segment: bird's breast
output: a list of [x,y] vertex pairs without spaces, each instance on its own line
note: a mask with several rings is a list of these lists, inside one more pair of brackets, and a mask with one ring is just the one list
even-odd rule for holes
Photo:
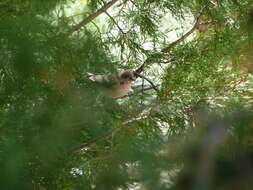
[[127,82],[129,83],[119,84],[115,85],[112,89],[108,91],[108,95],[112,97],[113,98],[119,98],[124,96],[128,94],[130,90],[131,92],[132,88],[131,89],[132,82]]

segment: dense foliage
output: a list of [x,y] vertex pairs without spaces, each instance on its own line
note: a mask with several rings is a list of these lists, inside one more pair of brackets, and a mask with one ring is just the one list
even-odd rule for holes
[[[253,79],[252,75],[253,65],[253,3],[249,0],[198,0],[194,1],[172,0],[92,0],[88,1],[52,0],[48,1],[36,0],[0,0],[0,190],[22,189],[51,190],[106,189],[198,189],[247,190],[253,188]],[[125,69],[134,69],[144,64],[143,75],[150,79],[159,90],[154,89],[147,80],[138,79],[133,93],[126,97],[116,100],[104,95],[99,88],[87,79],[86,72],[109,73]]]

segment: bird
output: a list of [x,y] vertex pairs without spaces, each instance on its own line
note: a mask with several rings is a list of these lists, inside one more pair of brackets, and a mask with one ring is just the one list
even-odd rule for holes
[[103,87],[105,94],[110,97],[114,99],[121,98],[127,95],[134,90],[132,88],[133,83],[137,78],[142,76],[140,73],[144,70],[145,64],[143,64],[134,70],[124,70],[119,72],[115,74],[99,74],[87,73],[88,77],[89,80]]
[[136,80],[137,76],[135,72],[135,71],[130,70],[126,70],[115,74],[99,74],[87,73],[88,77],[88,79],[98,84],[103,87],[105,94],[109,96],[114,99],[121,98],[129,94],[132,90],[132,85],[135,80]]

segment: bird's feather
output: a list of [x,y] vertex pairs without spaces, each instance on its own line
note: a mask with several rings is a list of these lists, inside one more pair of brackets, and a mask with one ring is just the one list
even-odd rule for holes
[[108,95],[113,98],[118,98],[123,97],[129,93],[132,89],[131,88],[132,83],[136,78],[133,72],[134,71],[125,70],[127,71],[120,72],[116,74],[112,75],[114,74],[105,75],[97,74],[87,73],[89,79],[103,88],[104,93]]
[[105,87],[110,87],[116,84],[117,84],[118,81],[117,76],[113,75],[102,75],[98,74],[97,76],[97,74],[87,73],[88,77],[91,81],[96,82],[96,83],[101,85]]

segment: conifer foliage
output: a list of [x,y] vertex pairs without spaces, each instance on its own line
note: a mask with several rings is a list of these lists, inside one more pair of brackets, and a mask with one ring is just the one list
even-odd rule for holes
[[[170,190],[196,189],[194,190],[217,189],[230,190],[234,189],[247,190],[253,188],[253,51],[253,4],[251,0],[197,0],[193,1],[171,0],[49,0],[0,0],[0,190],[18,189],[33,190],[125,189]],[[135,69],[140,67],[144,68],[141,77],[135,83],[134,92],[119,99],[113,99],[105,95],[98,86],[87,79],[87,72],[106,74],[126,69]]]

